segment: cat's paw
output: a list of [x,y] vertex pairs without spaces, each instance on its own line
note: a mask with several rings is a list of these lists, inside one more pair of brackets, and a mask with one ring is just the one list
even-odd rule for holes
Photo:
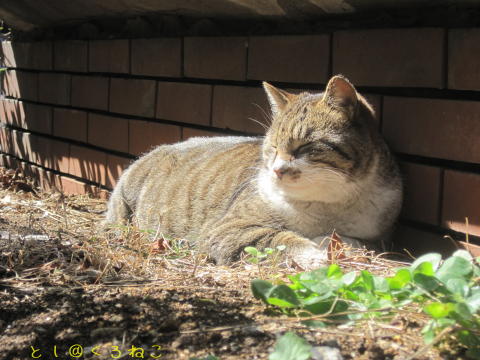
[[324,266],[328,264],[328,255],[326,250],[323,250],[315,246],[310,246],[312,247],[307,247],[297,251],[292,256],[292,261],[303,269],[306,270],[312,270]]

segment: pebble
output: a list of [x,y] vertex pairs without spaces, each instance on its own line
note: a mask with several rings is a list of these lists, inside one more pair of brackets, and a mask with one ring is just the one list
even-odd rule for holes
[[338,348],[326,346],[317,346],[312,348],[312,355],[311,359],[314,360],[343,360],[343,358]]

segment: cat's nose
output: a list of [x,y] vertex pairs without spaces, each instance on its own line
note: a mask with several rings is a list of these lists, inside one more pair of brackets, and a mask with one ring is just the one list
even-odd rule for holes
[[288,172],[288,169],[283,167],[279,167],[281,168],[274,168],[273,170],[278,178],[281,179],[286,172]]

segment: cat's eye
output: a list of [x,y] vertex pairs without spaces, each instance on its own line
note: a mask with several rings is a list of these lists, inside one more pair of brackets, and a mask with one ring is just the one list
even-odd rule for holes
[[312,149],[313,142],[309,142],[300,146],[293,151],[293,155],[296,157],[310,152],[313,148]]

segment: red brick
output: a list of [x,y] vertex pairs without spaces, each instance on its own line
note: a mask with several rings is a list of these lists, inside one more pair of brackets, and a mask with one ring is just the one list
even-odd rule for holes
[[216,127],[225,128],[252,133],[264,133],[264,128],[253,120],[254,119],[262,123],[266,123],[266,118],[270,112],[270,108],[264,91],[260,88],[233,86],[214,86],[214,93],[212,121],[212,125]]
[[271,36],[251,37],[249,41],[248,60],[248,79],[293,82],[316,83],[326,83],[329,75],[330,43],[330,35],[312,35],[310,36]]
[[181,128],[177,126],[144,121],[130,120],[129,123],[129,153],[135,155],[139,155],[148,151],[153,147],[158,145],[174,143],[181,140]]
[[52,109],[50,106],[40,105],[29,103],[23,103],[24,112],[25,116],[23,123],[23,127],[31,131],[48,134],[52,134]]
[[70,148],[68,143],[43,137],[44,136],[37,136],[32,134],[30,138],[32,155],[32,162],[36,163],[50,169],[52,169],[66,173],[68,172],[69,152]]
[[18,158],[27,161],[31,162],[35,162],[37,156],[35,152],[35,146],[34,142],[35,140],[34,135],[25,132],[13,130],[12,133],[12,139],[14,147],[14,155]]
[[131,41],[131,73],[137,75],[162,76],[177,77],[181,76],[181,38],[161,38],[159,39],[135,39]]
[[72,79],[72,99],[71,97],[72,106],[84,108],[103,110],[108,110],[108,96],[109,79],[105,77],[85,76],[73,76]]
[[210,137],[221,136],[225,136],[225,134],[223,133],[211,131],[202,130],[198,129],[183,127],[182,132],[182,140],[187,140],[188,138],[195,137]]
[[417,87],[442,88],[444,79],[443,69],[444,63],[443,57],[444,47],[444,30],[435,28],[425,28],[421,29],[386,29],[364,30],[340,31],[335,33],[333,39],[333,74],[345,74],[356,86]]
[[473,90],[480,90],[480,64],[477,59],[480,57],[480,29],[473,29],[452,29],[449,31],[448,52],[448,86],[450,89]]
[[2,99],[0,102],[0,114],[1,122],[6,124],[10,124],[19,127],[25,127],[24,123],[25,119],[25,113],[23,103],[24,102],[20,101],[9,99]]
[[186,83],[166,82],[158,82],[157,106],[156,111],[156,117],[161,119],[195,124],[210,125],[212,85]]
[[84,178],[97,183],[105,184],[106,174],[106,153],[79,146],[73,145],[72,144],[71,149],[69,165],[69,173],[80,178]]
[[51,70],[53,65],[52,44],[51,42],[2,42],[2,49],[5,57],[4,61],[4,65],[8,67],[14,67],[39,70]]
[[437,158],[478,163],[480,162],[480,125],[480,102],[433,99],[385,97],[383,109],[383,131],[386,138],[393,149],[399,152]]
[[151,80],[127,79],[111,78],[110,101],[110,111],[120,113],[131,115],[149,117],[154,117],[155,101],[155,81]]
[[50,144],[51,154],[52,167],[53,169],[64,173],[68,173],[69,169],[70,159],[70,145],[64,142],[53,140],[49,140]]
[[107,157],[107,162],[106,185],[109,189],[113,189],[124,170],[129,166],[132,160],[128,158],[120,157],[108,154]]
[[184,39],[184,75],[187,77],[200,78],[237,80],[241,81],[246,79],[246,66],[248,40],[244,37],[188,37]]
[[405,218],[435,225],[439,224],[440,199],[441,185],[441,169],[436,167],[428,166],[405,162],[401,164],[402,172],[404,176],[404,187],[405,191],[402,215]]
[[393,240],[396,252],[407,254],[404,249],[408,250],[408,252],[416,256],[420,256],[424,254],[432,252],[432,251],[440,253],[446,256],[450,255],[458,249],[452,242],[447,239],[446,240],[442,234],[436,234],[414,228],[407,226],[398,226],[393,235]]
[[[462,232],[467,232],[474,235],[480,235],[480,175],[450,170],[446,170],[444,177],[443,210],[442,208],[442,221],[444,225],[454,230]],[[469,225],[467,229],[465,218],[468,218]]]
[[0,41],[1,50],[2,52],[0,58],[1,66],[4,67],[10,67],[14,68],[17,67],[17,63],[14,52],[13,47],[13,45],[11,41],[2,41],[1,43]]
[[37,73],[20,71],[12,70],[8,70],[3,78],[3,88],[5,92],[5,95],[17,98],[28,100],[37,101],[37,85],[38,77]]
[[67,195],[83,195],[88,193],[89,191],[89,187],[88,185],[84,183],[67,177],[61,176],[60,177],[60,183],[62,192]]
[[53,169],[53,165],[51,140],[42,136],[33,135],[31,136],[32,152],[32,162],[33,162],[47,168]]
[[90,113],[88,120],[88,142],[91,144],[108,149],[119,151],[127,153],[128,151],[128,120],[125,119],[108,116],[99,115]]
[[70,105],[71,76],[65,74],[45,73],[39,73],[38,97],[40,102],[50,103],[54,104],[63,105]]
[[11,135],[11,130],[8,130],[10,129],[4,127],[0,127],[0,148],[2,152],[6,153],[13,154],[14,148]]
[[53,114],[53,134],[56,136],[70,139],[85,142],[87,141],[87,112],[82,111],[67,109],[55,108]]
[[130,64],[129,61],[129,40],[125,39],[118,40],[112,40],[90,41],[89,44],[89,71],[92,72],[119,73],[128,73]]
[[63,41],[55,42],[54,47],[54,66],[55,70],[64,71],[87,72],[88,68],[87,56],[88,50],[88,42],[82,41],[71,40],[69,41]]
[[14,157],[6,155],[5,158],[5,166],[10,169],[16,169],[18,165],[18,162]]

